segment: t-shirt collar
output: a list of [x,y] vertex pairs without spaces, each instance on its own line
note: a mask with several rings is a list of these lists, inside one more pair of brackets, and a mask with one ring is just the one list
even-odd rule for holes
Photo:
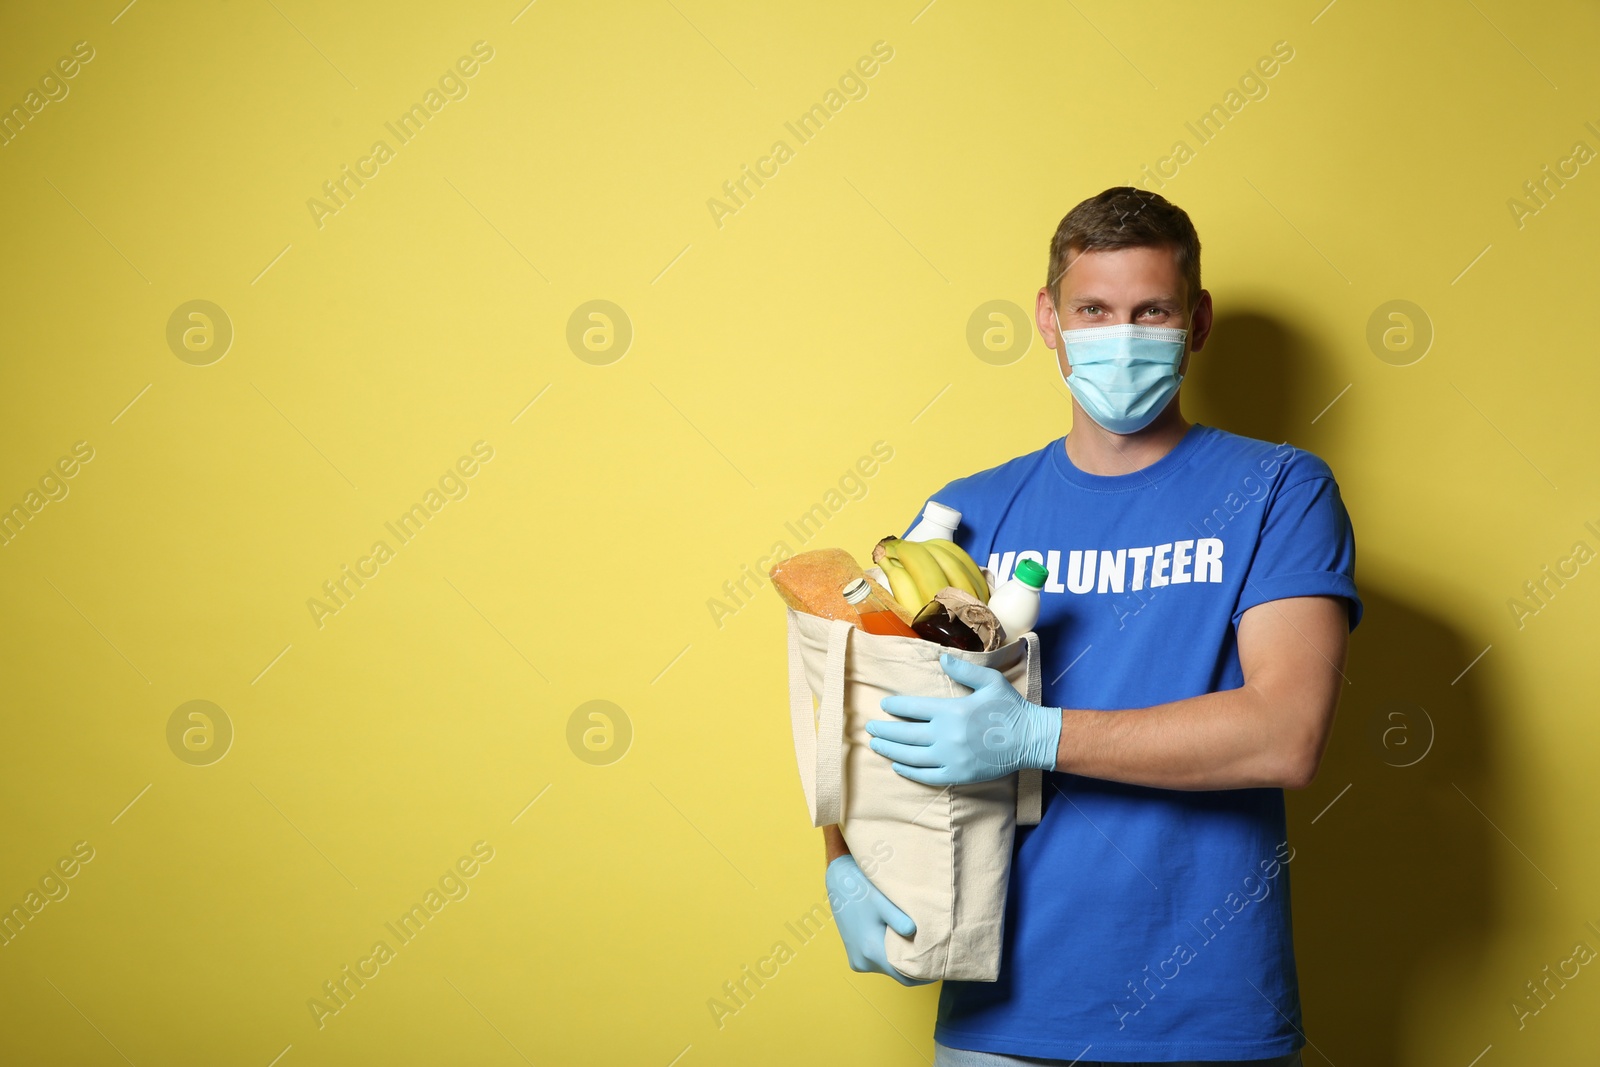
[[1182,467],[1197,447],[1201,439],[1212,431],[1199,421],[1191,424],[1183,438],[1165,455],[1153,463],[1137,471],[1120,475],[1098,475],[1083,471],[1072,462],[1065,448],[1066,434],[1057,439],[1050,447],[1052,465],[1065,480],[1078,487],[1097,492],[1122,492],[1136,490],[1155,484]]

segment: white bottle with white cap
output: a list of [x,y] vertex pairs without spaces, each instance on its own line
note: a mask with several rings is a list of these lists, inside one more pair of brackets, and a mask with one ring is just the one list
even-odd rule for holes
[[958,510],[931,500],[927,503],[920,522],[905,536],[904,540],[913,542],[930,540],[945,539],[953,540],[955,531],[960,522],[961,514]]
[[995,614],[1003,629],[1003,641],[1007,644],[1029,631],[1036,625],[1040,609],[1040,593],[1048,578],[1048,569],[1034,560],[1024,559],[1017,564],[1012,578],[1000,584],[994,591],[987,604]]

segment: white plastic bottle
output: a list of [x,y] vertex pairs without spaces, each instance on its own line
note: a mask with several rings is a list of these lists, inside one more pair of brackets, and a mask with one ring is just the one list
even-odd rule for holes
[[934,501],[929,501],[919,522],[907,535],[904,540],[913,542],[930,540],[947,539],[953,540],[955,530],[960,523],[961,513],[957,510]]
[[1048,578],[1048,570],[1040,563],[1025,559],[1016,564],[1012,578],[1000,584],[994,591],[987,604],[995,614],[1003,629],[1003,643],[1007,644],[1034,628],[1040,609],[1040,593]]

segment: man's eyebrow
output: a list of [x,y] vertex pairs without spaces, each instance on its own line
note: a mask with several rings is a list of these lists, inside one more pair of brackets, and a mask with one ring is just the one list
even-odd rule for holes
[[[1157,296],[1135,301],[1135,306],[1145,306],[1158,305],[1177,306],[1180,302],[1176,296]],[[1074,295],[1066,302],[1070,305],[1107,305],[1113,302],[1100,297],[1092,295]]]

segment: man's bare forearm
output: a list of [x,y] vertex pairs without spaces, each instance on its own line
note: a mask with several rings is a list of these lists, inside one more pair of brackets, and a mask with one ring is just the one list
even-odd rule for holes
[[847,845],[838,826],[834,824],[822,827],[825,844],[825,862],[830,863],[841,855],[851,854]]
[[1300,788],[1309,783],[1317,754],[1303,715],[1273,706],[1249,685],[1144,708],[1113,711],[1061,709],[1063,720],[1055,770],[1079,775],[1170,789],[1203,790],[1257,787]]

